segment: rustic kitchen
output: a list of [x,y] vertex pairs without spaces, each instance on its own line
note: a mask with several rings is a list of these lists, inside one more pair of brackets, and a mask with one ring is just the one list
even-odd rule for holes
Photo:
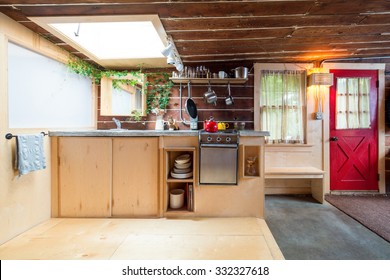
[[[387,193],[385,160],[387,155],[386,124],[388,114],[385,97],[388,87],[390,58],[388,51],[390,42],[387,1],[361,1],[353,7],[343,1],[163,1],[72,1],[1,1],[0,6],[0,96],[1,100],[0,143],[0,259],[285,259],[265,221],[265,196],[278,194],[310,195],[319,203],[324,203],[324,195],[332,192],[352,192]],[[59,245],[54,239],[73,244],[69,250]],[[152,52],[150,56],[137,54],[137,50]],[[351,139],[344,147],[341,139]],[[146,41],[150,37],[156,38],[157,42]],[[134,24],[136,30],[125,29]],[[336,163],[331,154],[338,154]],[[179,243],[184,250],[176,250]],[[130,49],[130,56],[123,55]]]

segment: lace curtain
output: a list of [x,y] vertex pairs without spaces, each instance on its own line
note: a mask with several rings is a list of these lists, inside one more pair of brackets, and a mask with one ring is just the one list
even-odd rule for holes
[[261,78],[261,93],[260,100],[261,116],[262,130],[269,131],[270,135],[267,139],[267,143],[304,143],[304,129],[303,116],[305,105],[305,81],[306,75],[305,71],[262,71]]
[[370,105],[369,101],[370,81],[371,78],[337,78],[336,112],[336,129],[355,129],[370,128]]

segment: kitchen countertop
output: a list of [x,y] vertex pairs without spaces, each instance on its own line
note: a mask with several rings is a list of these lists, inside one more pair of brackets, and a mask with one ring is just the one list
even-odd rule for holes
[[[49,136],[72,137],[148,137],[171,136],[198,136],[199,130],[177,130],[173,131],[167,130],[125,130],[127,129],[120,130],[113,129],[109,130],[93,130],[71,131],[49,131]],[[269,132],[267,131],[239,130],[240,136],[247,137],[258,137],[269,136]]]

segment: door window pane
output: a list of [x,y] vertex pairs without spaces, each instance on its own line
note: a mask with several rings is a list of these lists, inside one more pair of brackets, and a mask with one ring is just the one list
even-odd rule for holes
[[357,129],[370,128],[371,125],[370,120],[370,104],[369,100],[370,82],[370,78],[337,78],[336,108],[336,129]]

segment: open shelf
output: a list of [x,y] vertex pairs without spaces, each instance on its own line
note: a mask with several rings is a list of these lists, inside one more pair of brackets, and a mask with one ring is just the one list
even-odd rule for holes
[[[255,178],[260,177],[260,166],[259,162],[260,158],[260,146],[256,146],[244,145],[243,148],[243,164],[242,162],[243,170],[243,177],[246,178]],[[251,157],[256,157],[256,158],[253,165],[253,172],[254,173],[250,174],[248,165],[247,160]]]
[[[165,148],[164,151],[165,161],[164,172],[165,176],[164,180],[165,184],[165,199],[164,208],[165,216],[179,216],[192,215],[194,212],[194,205],[195,179],[196,170],[195,165],[196,159],[195,161],[196,153],[195,155],[196,147],[180,147],[178,148]],[[174,178],[171,176],[171,172],[175,166],[175,159],[180,156],[186,154],[190,154],[190,159],[191,165],[190,167],[193,174],[190,178]],[[179,208],[174,208],[174,209],[170,207],[170,196],[171,190],[176,189],[184,189],[184,205]]]
[[246,83],[248,79],[234,78],[222,78],[224,79],[216,78],[169,78],[172,82],[177,84],[182,83],[186,83],[190,82],[193,84],[208,84],[210,81],[210,84],[229,84],[227,83],[234,84],[242,84]]

